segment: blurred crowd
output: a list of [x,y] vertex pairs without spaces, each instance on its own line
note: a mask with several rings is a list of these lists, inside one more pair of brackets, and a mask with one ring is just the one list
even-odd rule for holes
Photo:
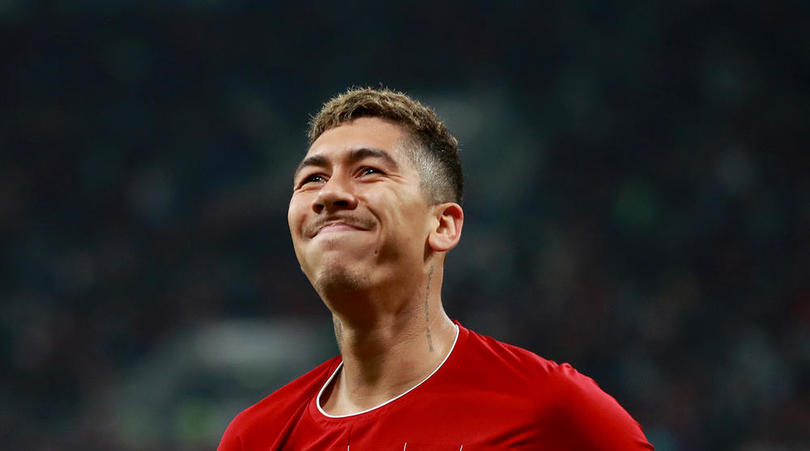
[[[660,4],[577,2],[538,6],[511,3],[296,5],[253,2],[179,1],[148,7],[133,1],[85,1],[73,2],[0,2],[0,119],[0,441],[5,449],[212,449],[221,430],[205,433],[206,439],[123,440],[118,434],[116,411],[105,399],[180,333],[224,321],[293,318],[329,327],[328,315],[296,264],[285,219],[293,169],[306,150],[306,121],[325,99],[352,85],[383,85],[402,90],[435,107],[461,142],[467,182],[464,237],[448,260],[443,297],[448,313],[468,327],[576,367],[617,398],[640,423],[657,450],[810,450],[810,157],[810,41],[806,29],[810,4],[786,0],[764,5],[734,2]],[[255,400],[273,388],[257,386]]]

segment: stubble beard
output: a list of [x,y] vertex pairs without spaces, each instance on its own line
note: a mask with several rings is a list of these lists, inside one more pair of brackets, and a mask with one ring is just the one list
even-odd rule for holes
[[320,269],[310,278],[310,282],[318,293],[327,303],[329,299],[337,299],[347,294],[363,290],[367,288],[370,282],[368,275],[356,268],[350,268],[340,262],[330,262],[333,264],[325,265]]

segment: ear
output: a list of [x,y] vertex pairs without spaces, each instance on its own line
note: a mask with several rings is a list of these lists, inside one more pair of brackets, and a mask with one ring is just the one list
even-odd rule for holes
[[460,239],[464,218],[464,214],[460,205],[456,203],[442,203],[434,206],[434,226],[428,237],[428,244],[431,250],[438,252],[446,252],[455,247],[458,243]]

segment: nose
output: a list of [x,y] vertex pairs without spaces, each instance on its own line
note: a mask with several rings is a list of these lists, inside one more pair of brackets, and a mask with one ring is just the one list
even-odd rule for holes
[[357,207],[357,200],[351,188],[350,183],[344,180],[339,176],[332,176],[321,188],[313,202],[312,207],[316,213],[320,213],[325,210],[329,212],[335,211],[343,209],[351,210]]

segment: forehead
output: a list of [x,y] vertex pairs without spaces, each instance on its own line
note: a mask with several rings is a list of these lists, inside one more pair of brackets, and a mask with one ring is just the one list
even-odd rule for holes
[[401,126],[383,119],[370,117],[362,117],[326,131],[314,141],[308,151],[306,156],[321,155],[328,158],[338,157],[342,153],[346,153],[356,149],[379,149],[385,151],[396,160],[401,160],[401,144],[406,136],[405,132]]

